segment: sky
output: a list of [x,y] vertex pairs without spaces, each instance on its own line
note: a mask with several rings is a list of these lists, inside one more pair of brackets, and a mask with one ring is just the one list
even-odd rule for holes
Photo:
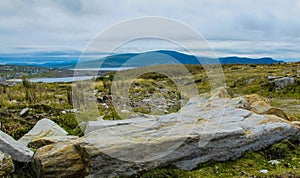
[[[100,0],[49,0],[45,1],[35,0],[0,0],[0,54],[19,54],[44,51],[48,52],[55,51],[76,51],[76,53],[82,51],[89,42],[98,34],[104,31],[113,25],[129,19],[150,16],[154,16],[174,19],[189,26],[197,31],[206,39],[217,56],[232,56],[261,57],[268,56],[280,59],[296,60],[300,58],[300,1],[294,0],[262,0],[258,1],[248,0],[187,0],[183,1],[165,0],[112,0],[108,1]],[[172,29],[171,31],[180,35],[180,31],[175,31],[178,29]],[[137,49],[129,48],[133,51]]]

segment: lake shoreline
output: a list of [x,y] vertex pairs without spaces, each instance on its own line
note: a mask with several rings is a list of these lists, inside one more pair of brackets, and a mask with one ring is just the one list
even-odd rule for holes
[[[86,80],[90,80],[97,77],[98,76],[80,76],[78,77],[65,77],[49,78],[30,78],[29,80],[30,82],[39,83],[69,83],[73,82]],[[22,82],[22,79],[9,79],[11,80],[7,80],[7,82],[19,83]]]

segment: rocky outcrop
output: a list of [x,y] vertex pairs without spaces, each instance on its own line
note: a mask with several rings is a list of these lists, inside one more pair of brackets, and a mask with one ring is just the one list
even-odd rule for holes
[[286,88],[286,87],[295,83],[295,78],[291,77],[283,77],[273,76],[275,77],[270,76],[268,77],[269,81],[269,82],[271,85],[272,86],[276,89],[278,90],[281,89]]
[[[300,125],[295,122],[290,122],[279,116],[271,112],[267,113],[272,107],[268,105],[267,101],[257,96],[249,96],[232,98],[222,90],[218,90],[218,92],[212,94],[210,98],[204,97],[196,97],[191,99],[179,112],[161,116],[140,116],[132,119],[120,121],[113,121],[104,125],[99,124],[92,129],[94,131],[87,131],[85,136],[74,141],[66,142],[61,142],[43,147],[38,149],[34,156],[34,167],[39,176],[50,177],[73,177],[75,171],[78,176],[83,176],[89,173],[89,177],[108,177],[127,176],[131,175],[160,166],[173,165],[179,168],[189,170],[194,168],[199,164],[210,160],[221,161],[236,159],[247,151],[259,150],[267,147],[283,139],[299,139]],[[73,172],[70,171],[72,166]]]
[[1,131],[0,132],[0,151],[1,151],[8,154],[12,157],[13,160],[20,162],[30,162],[33,154],[33,152],[28,148],[22,144],[15,140],[10,136]]
[[0,177],[4,177],[9,175],[10,174],[14,172],[14,164],[12,160],[10,155],[7,154],[0,151]]
[[283,77],[285,78],[275,79],[274,82],[275,86],[279,89],[281,89],[286,87],[295,83],[295,79],[292,77]]
[[27,146],[28,143],[35,139],[44,137],[53,136],[66,136],[68,133],[62,128],[54,122],[48,119],[44,118],[36,123],[36,125],[26,134],[18,140],[21,143],[26,146]]

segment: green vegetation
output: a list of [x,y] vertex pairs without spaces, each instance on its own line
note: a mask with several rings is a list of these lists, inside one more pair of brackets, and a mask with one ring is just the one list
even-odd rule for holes
[[[81,102],[80,91],[72,91],[72,84],[57,83],[53,84],[41,83],[31,83],[25,78],[19,83],[14,86],[10,86],[0,85],[0,112],[1,130],[18,139],[32,128],[38,120],[46,117],[54,121],[64,128],[69,134],[76,135],[83,135],[78,125],[77,117],[82,119],[79,121],[95,120],[99,116],[103,116],[104,119],[113,120],[124,119],[124,117],[120,117],[115,110],[110,96],[111,92],[110,88],[114,78],[114,73],[109,73],[97,79],[94,89],[97,100],[96,113],[90,108],[92,112],[88,110],[78,113],[71,111],[73,102],[72,93],[80,97],[75,99]],[[299,143],[286,141],[283,142],[276,144],[265,150],[257,152],[247,152],[244,156],[237,160],[224,162],[213,162],[200,164],[195,170],[189,171],[185,171],[170,167],[151,170],[136,176],[147,177],[255,177],[300,177],[300,150]],[[290,120],[296,120],[300,121],[300,80],[299,75],[300,63],[291,63],[287,64],[261,65],[224,65],[223,69],[226,81],[226,85],[231,89],[234,95],[252,94],[254,93],[266,97],[272,105],[281,109],[288,114]],[[164,114],[178,111],[181,105],[186,102],[185,91],[180,91],[176,86],[173,81],[163,75],[155,73],[148,73],[138,77],[133,81],[120,81],[124,83],[116,83],[120,87],[124,86],[127,82],[131,82],[129,93],[129,97],[131,101],[124,109],[125,111],[130,106],[134,111],[147,114]],[[210,92],[210,84],[203,68],[198,65],[187,65],[187,68],[190,72],[197,86],[199,93]],[[295,83],[281,90],[275,90],[268,82],[268,76],[283,76],[295,77]],[[24,164],[16,167],[18,177],[30,177],[30,173],[25,171]],[[154,106],[160,106],[159,102],[154,104],[145,102],[150,100],[154,100],[163,98],[162,104],[168,107],[158,109]],[[30,108],[29,112],[24,116],[20,116],[20,111],[25,108]],[[191,76],[181,76],[178,73],[178,79],[185,80]],[[278,160],[280,163],[276,165],[269,163],[270,160]],[[265,174],[258,171],[266,168],[269,172]],[[134,72],[134,69],[125,72]],[[125,114],[126,118],[130,116]]]
[[[71,88],[70,84],[51,84],[33,83],[29,82],[26,78],[23,78],[23,82],[14,86],[10,87],[4,85],[0,85],[0,112],[1,130],[7,133],[16,139],[18,139],[27,132],[34,126],[37,121],[43,118],[48,118],[54,121],[60,125],[70,133],[76,135],[81,134],[81,132],[77,125],[78,124],[73,113],[69,113],[63,114],[62,111],[72,109],[72,106],[68,98]],[[20,116],[20,111],[25,108],[30,108],[29,112],[25,116]]]
[[[186,171],[182,170],[172,167],[155,169],[141,174],[135,177],[150,178],[187,178],[194,177],[192,178],[209,177],[299,177],[300,175],[299,163],[300,159],[300,143],[292,143],[287,140],[281,142],[273,145],[269,148],[265,150],[257,152],[248,152],[243,155],[240,159],[232,161],[220,162],[214,162],[202,163],[195,169],[191,171]],[[261,173],[260,170],[268,170],[268,173]],[[272,164],[271,160],[278,161],[277,164]]]

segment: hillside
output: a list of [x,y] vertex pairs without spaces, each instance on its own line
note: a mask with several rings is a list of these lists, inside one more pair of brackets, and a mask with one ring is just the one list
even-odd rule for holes
[[[84,61],[80,62],[80,66],[88,68],[95,68],[95,66],[100,66],[104,68],[107,67],[138,67],[155,65],[166,64],[201,64],[203,63],[208,64],[212,64],[216,62],[210,58],[197,56],[197,57],[175,51],[163,50],[157,51],[152,51],[140,53],[131,53],[117,54],[109,56],[103,59],[91,61],[84,62]],[[238,57],[235,56],[231,57],[223,57],[219,58],[220,64],[273,64],[281,62],[267,57],[255,59],[254,58]]]
[[[16,139],[20,138],[25,134],[40,120],[44,118],[48,118],[57,123],[70,134],[82,136],[82,132],[78,125],[76,118],[77,111],[72,109],[72,84],[55,84],[33,83],[29,84],[25,81],[14,86],[8,86],[0,85],[1,126],[1,130]],[[255,94],[262,96],[270,105],[283,111],[287,115],[280,115],[291,121],[300,121],[300,117],[299,113],[300,107],[300,83],[299,74],[300,63],[291,63],[287,64],[257,65],[252,64],[234,65],[223,65],[223,69],[227,86],[234,97]],[[265,176],[265,174],[258,171],[265,169],[269,171],[268,176],[295,177],[299,177],[299,142],[293,142],[285,140],[259,152],[248,152],[239,159],[235,161],[219,162],[212,162],[201,164],[195,169],[191,171],[185,171],[172,167],[162,167],[152,170],[139,173],[139,176],[146,177],[166,177],[170,176],[175,177],[197,177],[207,176],[216,177],[220,176],[224,177],[257,176]],[[181,108],[180,103],[180,99],[185,99],[179,97],[180,92],[172,82],[164,76],[152,73],[141,76],[135,80],[130,90],[130,97],[134,111],[143,114],[152,114],[159,115],[176,112]],[[100,115],[106,120],[116,120],[120,119],[113,108],[110,95],[110,87],[114,74],[113,72],[97,79],[95,85],[98,113],[87,112],[78,114],[83,115],[82,119],[90,120]],[[202,94],[210,91],[210,85],[204,70],[200,65],[186,65],[187,69],[191,72],[193,79],[196,83],[199,93]],[[278,89],[270,83],[269,76],[278,77],[294,78],[294,83],[282,88]],[[20,164],[16,166],[15,177],[35,177],[29,165]],[[275,160],[281,162],[273,165],[268,161]],[[26,114],[20,114],[25,108]],[[163,67],[177,67],[173,65]],[[135,68],[127,72],[134,72]],[[150,98],[153,102],[149,103]]]
[[[198,64],[204,61],[209,64],[211,60],[210,58],[198,56],[197,57],[175,51],[165,50],[160,50],[156,51],[151,51],[140,53],[131,53],[113,54],[102,59],[102,58],[90,60],[89,58],[89,54],[85,55],[85,59],[81,59],[78,67],[83,68],[95,68],[100,66],[100,63],[102,68],[115,67],[121,67],[123,64],[123,67],[137,67],[153,65],[166,64],[172,64],[176,63],[185,64]],[[20,56],[17,57],[8,55],[6,56],[0,56],[0,63],[9,65],[30,66],[42,67],[60,69],[74,69],[78,65],[80,53],[74,53],[72,57],[68,57],[56,56],[56,54],[40,53],[42,54],[29,54],[25,57]],[[258,58],[250,58],[234,56],[229,57],[220,57],[219,60],[221,64],[272,64],[277,63],[283,61],[276,60],[268,57]],[[135,58],[133,62],[125,63],[130,59]],[[178,61],[175,61],[170,58],[172,58]]]

